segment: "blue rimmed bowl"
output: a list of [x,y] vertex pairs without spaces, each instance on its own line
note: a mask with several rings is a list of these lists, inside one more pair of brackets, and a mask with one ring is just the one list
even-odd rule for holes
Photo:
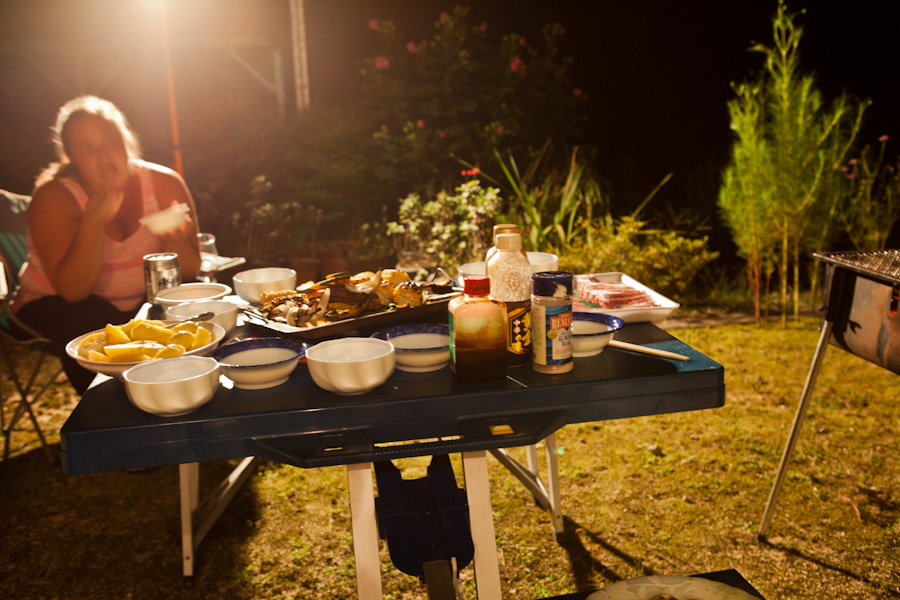
[[625,323],[621,318],[606,314],[598,313],[575,312],[573,316],[573,357],[588,357],[600,354],[613,338],[616,331],[622,328]]
[[299,360],[304,354],[305,348],[302,343],[284,338],[270,337],[268,338],[253,338],[230,343],[217,349],[211,356],[219,363],[221,372],[234,382],[235,386],[242,389],[266,389],[285,383],[297,365]]
[[370,337],[391,342],[395,348],[396,368],[403,371],[412,372],[428,372],[441,369],[449,363],[450,357],[449,342],[449,326],[445,324],[417,324],[415,325],[402,325],[383,330],[376,333]]

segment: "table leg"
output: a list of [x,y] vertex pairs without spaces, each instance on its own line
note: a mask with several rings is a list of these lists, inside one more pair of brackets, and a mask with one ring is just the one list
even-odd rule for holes
[[808,407],[832,332],[833,326],[833,321],[825,321],[823,326],[818,344],[796,412],[787,443],[784,449],[780,464],[766,505],[757,536],[760,540],[765,538],[773,516],[775,506],[782,487],[788,464],[791,459]]
[[548,493],[550,506],[549,510],[551,518],[551,523],[555,538],[564,531],[564,526],[561,508],[561,495],[559,483],[558,456],[555,434],[552,434],[545,439],[545,446],[547,465],[547,479]]
[[474,562],[477,597],[481,600],[493,600],[501,598],[501,593],[498,558],[494,529],[486,455],[485,450],[475,452],[463,452],[462,456],[466,491],[469,506],[470,524],[474,547]]
[[382,585],[380,571],[380,560],[378,552],[378,534],[371,463],[347,464],[354,552],[356,571],[358,595],[359,600],[373,600],[382,598]]
[[199,463],[179,464],[179,475],[183,560],[183,576],[193,576],[196,550],[225,508],[254,471],[259,459],[251,456],[243,459],[240,464],[207,495],[201,504],[199,496]]
[[547,482],[546,487],[540,476],[540,471],[536,447],[533,445],[526,447],[527,466],[523,464],[512,456],[507,449],[496,449],[490,450],[491,454],[514,476],[520,481],[533,496],[536,502],[550,513],[554,538],[564,531],[559,483],[558,460],[555,433],[544,439],[547,462]]
[[181,520],[183,567],[184,576],[193,576],[194,554],[195,548],[193,530],[193,513],[199,502],[199,463],[186,463],[179,465],[179,477]]

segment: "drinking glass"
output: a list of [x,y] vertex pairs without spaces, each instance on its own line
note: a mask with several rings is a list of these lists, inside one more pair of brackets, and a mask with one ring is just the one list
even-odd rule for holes
[[204,282],[216,282],[216,269],[214,261],[210,260],[209,256],[204,257],[204,254],[208,255],[217,256],[216,239],[214,234],[201,232],[197,234],[201,256],[201,263],[200,272],[198,279]]

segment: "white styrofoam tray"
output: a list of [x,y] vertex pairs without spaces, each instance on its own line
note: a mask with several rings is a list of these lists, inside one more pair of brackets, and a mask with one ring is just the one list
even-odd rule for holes
[[[573,293],[573,309],[577,312],[592,312],[612,315],[623,319],[626,323],[645,322],[657,323],[664,320],[680,305],[637,281],[627,275],[620,272],[611,272],[580,275],[576,275]],[[652,299],[654,303],[653,307],[625,309],[606,309],[593,305],[582,300],[578,291],[578,277],[590,276],[599,282],[622,283],[638,290],[646,292]]]

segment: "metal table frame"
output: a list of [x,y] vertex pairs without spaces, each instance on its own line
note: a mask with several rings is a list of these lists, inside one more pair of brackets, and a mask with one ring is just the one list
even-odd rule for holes
[[[197,496],[196,463],[211,460],[259,457],[305,468],[338,465],[347,465],[359,598],[380,598],[381,587],[371,463],[380,460],[445,453],[462,452],[474,547],[478,598],[500,598],[500,586],[485,453],[511,447],[534,445],[568,424],[714,408],[724,405],[724,367],[650,323],[630,324],[618,333],[616,338],[690,356],[689,362],[673,361],[610,348],[598,356],[576,360],[576,369],[563,375],[541,375],[526,367],[511,369],[506,381],[464,385],[455,382],[448,368],[430,374],[396,372],[381,388],[362,396],[336,396],[314,385],[303,363],[285,384],[268,390],[245,391],[224,384],[210,403],[185,416],[169,418],[154,417],[129,404],[122,382],[109,379],[89,389],[60,432],[64,471],[73,474],[181,463],[182,515],[191,514],[190,555],[252,466],[252,458],[242,461],[243,472],[231,475],[213,494],[214,498],[201,504]],[[552,478],[547,502],[559,509],[558,488]],[[539,479],[535,469],[519,479]],[[555,457],[550,441],[547,455]]]

